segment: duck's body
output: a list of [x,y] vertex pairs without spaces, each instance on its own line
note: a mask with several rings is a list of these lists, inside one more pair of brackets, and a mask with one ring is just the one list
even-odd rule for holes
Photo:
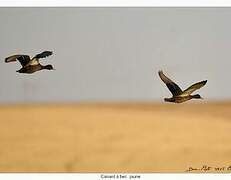
[[39,60],[40,58],[44,58],[53,54],[52,53],[51,51],[45,51],[41,53],[36,55],[36,56],[31,59],[30,58],[28,55],[14,55],[6,58],[5,61],[6,63],[11,62],[18,60],[21,63],[22,67],[21,69],[16,71],[17,72],[21,73],[25,73],[30,74],[35,72],[38,71],[45,69],[49,70],[53,70],[54,68],[53,69],[52,65],[46,65],[44,66],[40,64]]
[[166,85],[172,94],[173,96],[170,98],[165,98],[163,99],[167,102],[181,103],[192,99],[202,99],[200,95],[199,94],[191,95],[194,91],[204,86],[207,82],[207,80],[196,83],[192,85],[188,88],[186,90],[182,91],[180,87],[166,76],[164,75],[162,71],[159,71],[159,75],[161,79]]
[[37,71],[39,71],[43,69],[52,69],[51,65],[48,65],[44,66],[40,64],[36,65],[31,65],[23,67],[15,72],[22,73],[24,73],[31,74]]
[[164,98],[165,101],[168,102],[180,103],[190,100],[194,98],[195,99],[202,99],[199,94],[197,94],[195,95],[181,96],[177,96],[169,98]]

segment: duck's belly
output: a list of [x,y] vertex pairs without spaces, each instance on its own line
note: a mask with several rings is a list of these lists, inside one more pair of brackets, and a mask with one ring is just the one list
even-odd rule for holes
[[193,98],[190,96],[182,96],[180,97],[175,97],[176,101],[176,103],[181,103],[189,100]]
[[41,70],[41,67],[39,66],[27,66],[23,68],[22,68],[18,71],[17,72],[21,73],[25,73],[30,74],[35,72]]

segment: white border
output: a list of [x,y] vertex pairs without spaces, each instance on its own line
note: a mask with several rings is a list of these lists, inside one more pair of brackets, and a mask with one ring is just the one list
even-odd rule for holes
[[[231,0],[0,0],[0,7],[74,7],[134,7],[231,7]],[[42,173],[34,173],[30,174],[20,173],[14,173],[12,174],[4,173],[0,175],[0,179],[11,180],[19,180],[17,179],[29,180],[33,179],[34,180],[41,179],[46,180],[54,179],[58,180],[65,179],[79,179],[83,180],[96,179],[102,179],[101,175],[105,173],[82,173],[72,174],[54,173],[50,174]],[[225,180],[231,179],[231,174],[170,174],[172,173],[166,174],[159,173],[155,174],[145,173],[146,174],[139,173],[142,180],[156,179],[160,180],[165,179],[181,180],[208,179],[213,179]],[[125,172],[120,174],[126,174]]]
[[[59,180],[79,180],[77,179],[84,180],[97,180],[95,179],[102,180],[151,180],[155,179],[160,180],[167,180],[165,179],[172,180],[199,180],[204,179],[215,180],[213,179],[220,180],[230,180],[231,176],[231,174],[177,174],[171,173],[167,174],[155,173],[136,173],[138,174],[132,173],[48,173],[28,173],[30,174],[22,173],[15,173],[11,174],[7,173],[0,174],[0,178],[6,180],[17,180],[21,179],[26,180],[54,180],[52,179]],[[105,175],[122,175],[128,176],[125,178],[105,178],[104,179]],[[129,175],[140,175],[140,178],[134,179],[129,179]]]
[[0,0],[0,6],[3,7],[57,7],[68,7],[72,6],[81,7],[151,7],[204,7],[220,7],[231,6],[231,1],[229,0]]

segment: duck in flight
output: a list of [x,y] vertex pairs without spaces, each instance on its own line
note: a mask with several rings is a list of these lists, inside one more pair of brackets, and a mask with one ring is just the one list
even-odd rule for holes
[[166,85],[172,94],[173,96],[170,98],[165,98],[163,99],[167,102],[181,103],[187,101],[191,99],[202,99],[200,95],[199,94],[191,95],[192,93],[198,89],[199,89],[204,86],[207,82],[207,80],[199,82],[196,83],[187,88],[186,90],[182,91],[180,87],[170,79],[166,76],[164,74],[162,71],[160,71],[158,72],[161,79]]
[[45,66],[40,64],[39,60],[40,58],[44,58],[53,54],[52,53],[51,51],[45,51],[39,54],[38,54],[31,59],[30,60],[30,56],[26,55],[13,55],[9,57],[5,58],[5,62],[7,63],[15,61],[19,60],[18,61],[21,63],[22,67],[21,69],[16,71],[17,72],[21,73],[25,73],[30,74],[35,72],[38,71],[45,69],[50,70],[54,70],[53,66],[49,64],[50,65],[45,65]]

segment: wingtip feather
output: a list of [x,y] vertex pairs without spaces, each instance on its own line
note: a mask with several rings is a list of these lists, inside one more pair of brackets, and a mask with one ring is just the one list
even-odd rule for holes
[[205,80],[201,82],[203,82],[203,84],[205,84],[207,83],[207,80]]
[[162,73],[163,75],[163,71],[161,70],[158,71],[159,77]]
[[7,57],[6,59],[5,57],[5,63],[8,63],[14,61],[11,57]]

